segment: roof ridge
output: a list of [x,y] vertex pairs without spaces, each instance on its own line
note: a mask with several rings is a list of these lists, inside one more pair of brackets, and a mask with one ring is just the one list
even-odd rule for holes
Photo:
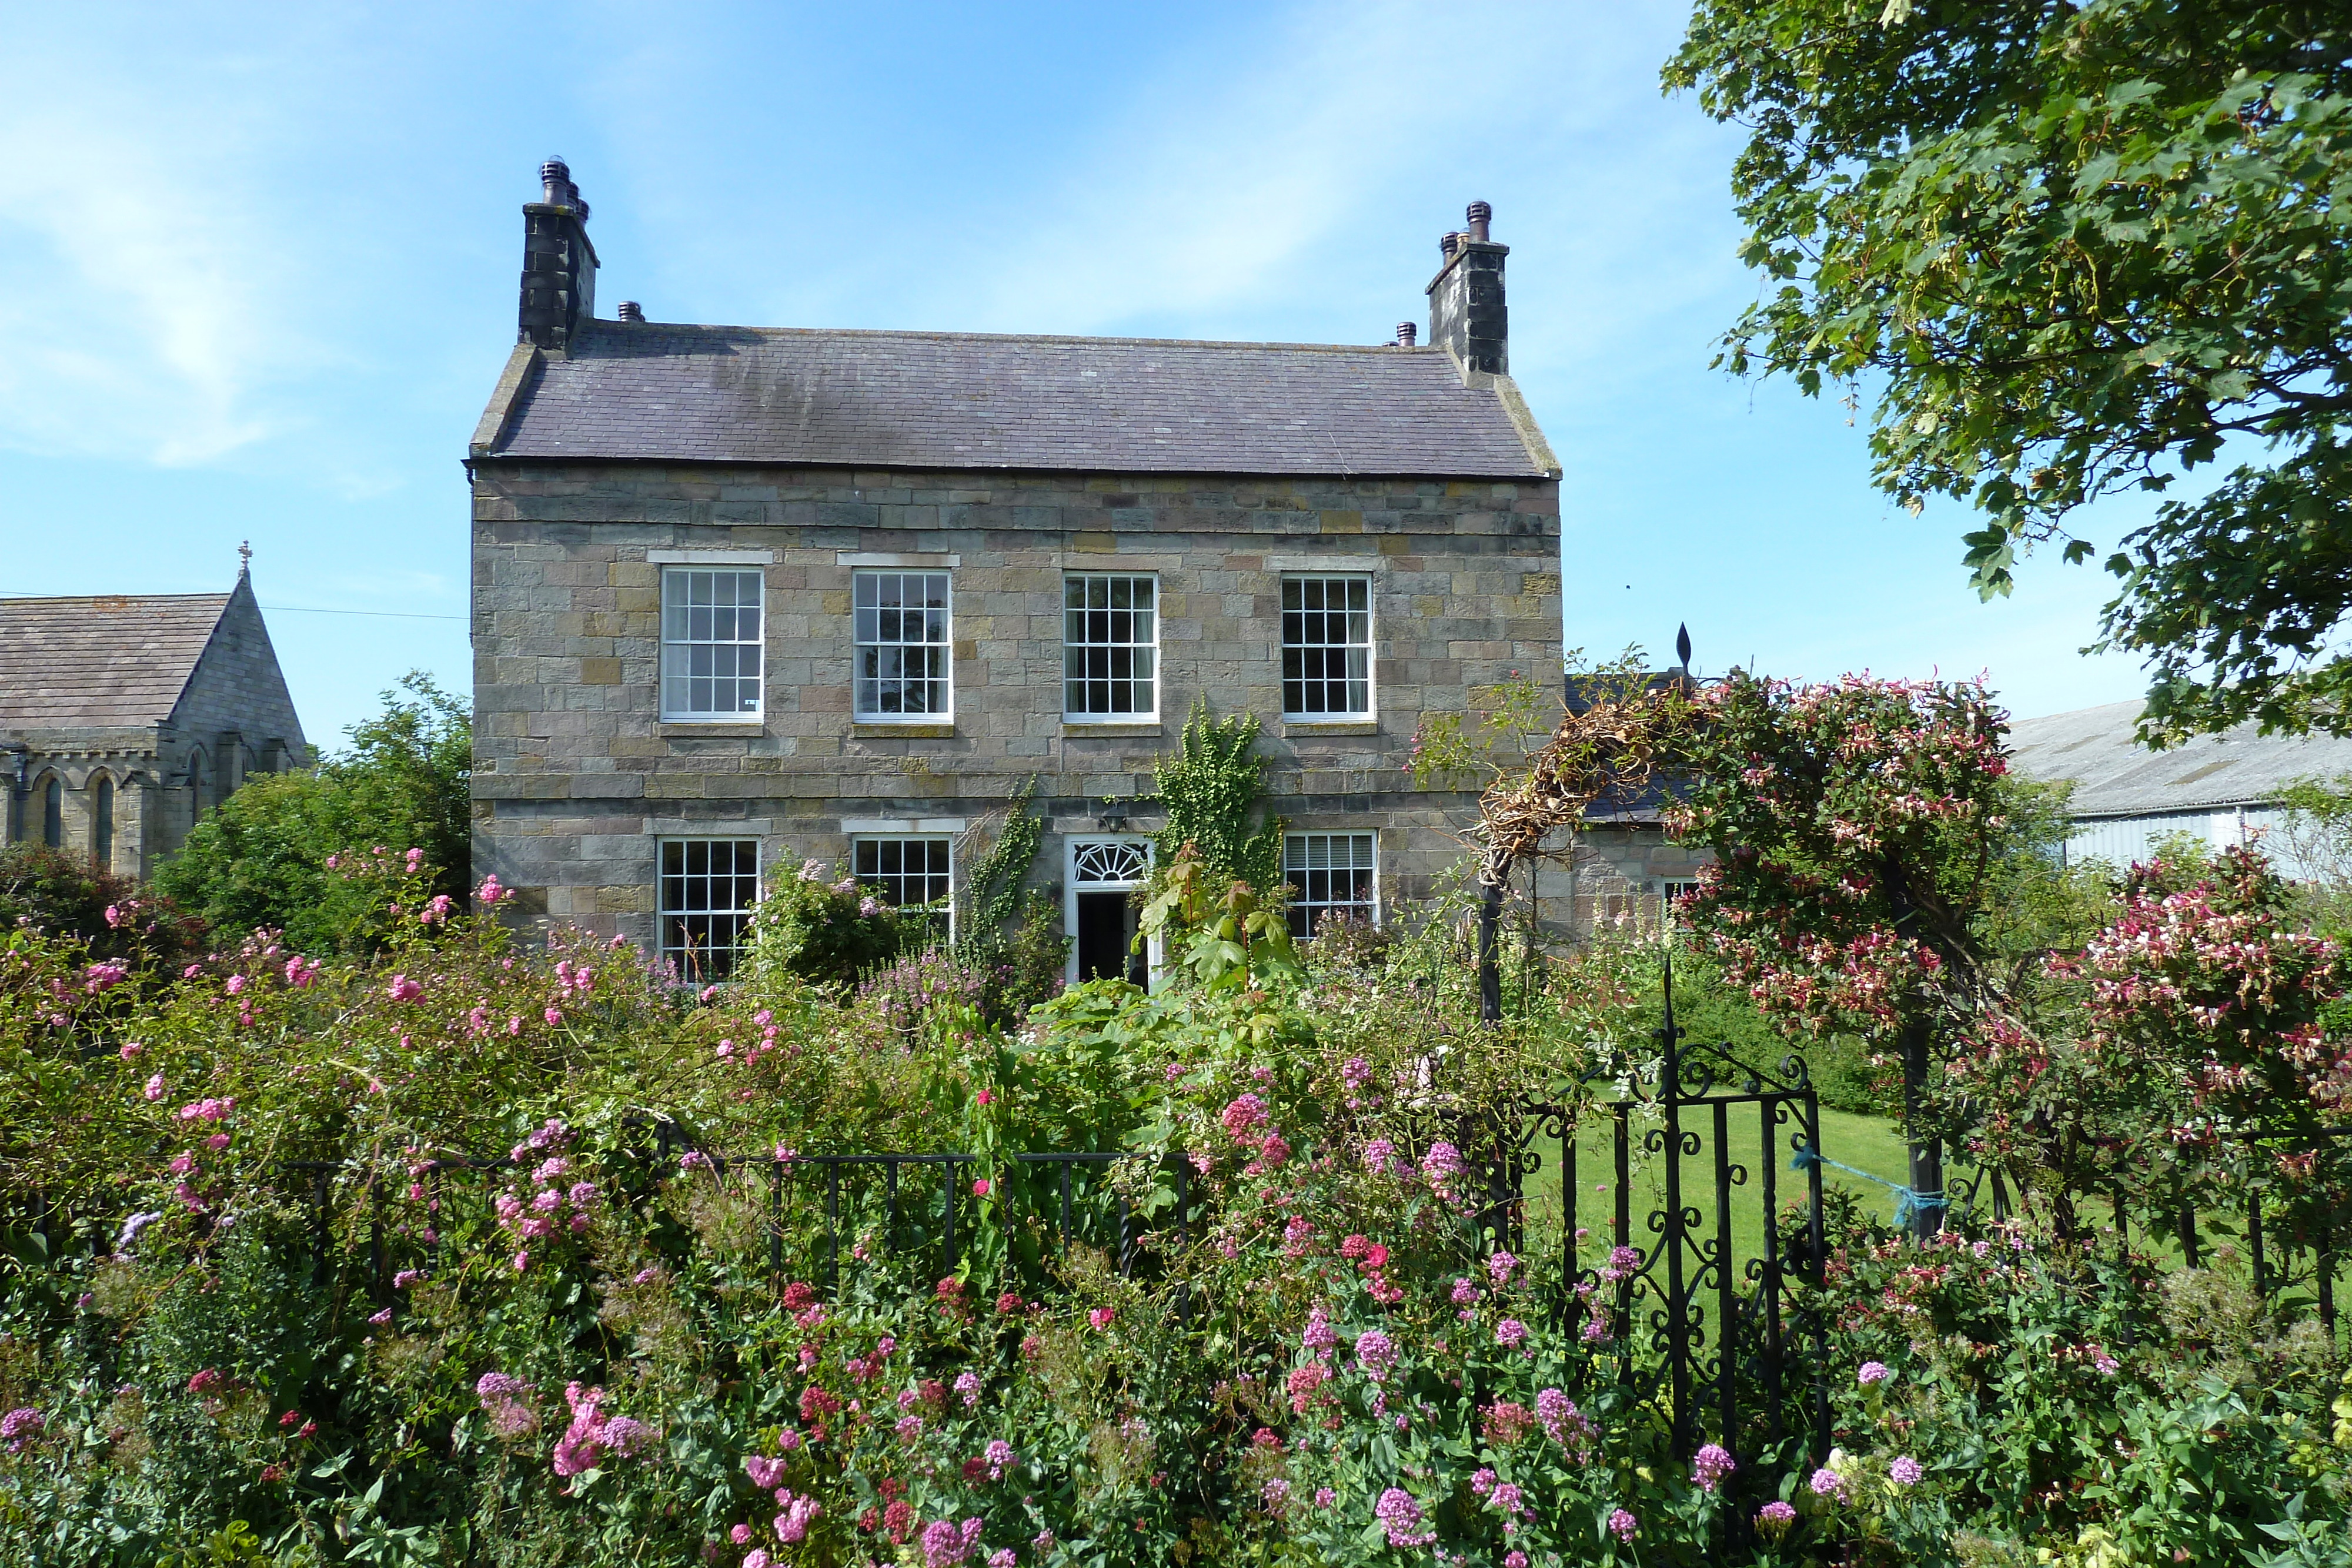
[[106,601],[111,603],[152,602],[170,601],[194,602],[207,601],[216,601],[225,606],[232,591],[211,593],[143,594],[102,593],[56,595],[23,595],[0,597],[0,605],[52,604]]
[[1223,340],[982,331],[945,329],[753,326],[724,323],[622,322],[599,319],[593,324],[594,333],[651,334],[665,330],[745,332],[777,338],[811,337],[1092,344],[1200,349],[1251,349],[1297,351],[1367,353],[1400,358],[1440,356],[1444,350],[1434,345],[1403,346],[1390,342],[1364,343],[1326,343],[1284,340]]

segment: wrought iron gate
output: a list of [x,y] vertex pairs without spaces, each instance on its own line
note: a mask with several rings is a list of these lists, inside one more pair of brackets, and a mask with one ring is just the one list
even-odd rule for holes
[[[1660,1410],[1677,1456],[1687,1460],[1704,1442],[1719,1443],[1738,1463],[1730,1485],[1741,1496],[1773,1496],[1768,1474],[1803,1457],[1822,1464],[1830,1448],[1826,1322],[1803,1286],[1820,1287],[1824,1253],[1822,1165],[1801,1157],[1802,1219],[1784,1237],[1780,1216],[1781,1132],[1789,1155],[1821,1150],[1820,1102],[1801,1056],[1783,1058],[1777,1075],[1756,1071],[1717,1047],[1690,1041],[1675,1019],[1669,960],[1654,1092],[1595,1100],[1583,1106],[1528,1103],[1490,1124],[1488,1227],[1493,1245],[1522,1249],[1528,1243],[1529,1182],[1555,1160],[1560,1179],[1560,1278],[1576,1283],[1561,1310],[1606,1317],[1606,1334],[1587,1331],[1619,1383]],[[1606,1260],[1587,1262],[1595,1251],[1580,1222],[1581,1185],[1596,1155],[1606,1170],[1607,1212],[1591,1217],[1610,1242]],[[1735,1194],[1754,1183],[1761,1203],[1760,1243],[1743,1260],[1735,1245]],[[1733,1154],[1734,1130],[1752,1115],[1761,1154],[1755,1169]],[[1712,1153],[1710,1177],[1691,1192],[1683,1164]],[[1643,1164],[1654,1164],[1663,1182],[1662,1202],[1641,1191]],[[1747,1510],[1731,1509],[1729,1528],[1739,1532]]]

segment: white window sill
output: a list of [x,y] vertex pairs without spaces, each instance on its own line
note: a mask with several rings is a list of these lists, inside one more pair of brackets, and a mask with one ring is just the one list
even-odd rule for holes
[[952,712],[934,715],[852,715],[852,722],[862,727],[951,727],[955,721]]
[[666,727],[761,727],[765,716],[756,711],[732,715],[662,715],[658,722]]
[[1289,727],[1312,727],[1323,726],[1360,726],[1377,723],[1377,714],[1368,712],[1355,715],[1324,714],[1300,716],[1285,714],[1281,723]]

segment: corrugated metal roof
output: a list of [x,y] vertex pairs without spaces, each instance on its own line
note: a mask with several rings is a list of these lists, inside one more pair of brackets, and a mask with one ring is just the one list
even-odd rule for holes
[[0,600],[0,728],[20,730],[98,726],[142,726],[169,718],[232,595],[53,597]]
[[594,321],[566,355],[550,355],[525,383],[485,455],[495,457],[630,459],[1097,472],[1545,478],[1496,387],[1466,388],[1450,356],[1438,349],[942,333],[764,329]]
[[2136,742],[2134,732],[2143,704],[2130,701],[2012,723],[2011,737],[2015,769],[2036,781],[2074,780],[2072,809],[2075,817],[2129,816],[2274,801],[2283,787],[2297,779],[2352,773],[2352,738],[2261,737],[2251,723],[2214,736],[2200,736],[2171,750],[2152,753]]

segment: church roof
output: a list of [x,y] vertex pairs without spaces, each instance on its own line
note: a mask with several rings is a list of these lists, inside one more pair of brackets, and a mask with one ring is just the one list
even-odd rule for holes
[[2134,700],[2011,723],[2012,766],[2027,778],[2042,782],[2073,781],[2070,810],[2075,818],[2135,816],[2275,802],[2285,784],[2305,778],[2330,778],[2352,772],[2352,737],[2261,736],[2251,722],[2215,735],[2196,736],[2173,749],[2154,753],[2138,745],[2134,731],[2143,705]]
[[518,356],[477,437],[477,457],[663,460],[950,469],[1494,478],[1548,478],[1557,465],[1509,381],[1473,389],[1443,349],[866,330],[762,329],[587,321],[567,353]]
[[0,599],[0,729],[25,730],[153,724],[169,718],[234,595],[217,594],[54,597]]

